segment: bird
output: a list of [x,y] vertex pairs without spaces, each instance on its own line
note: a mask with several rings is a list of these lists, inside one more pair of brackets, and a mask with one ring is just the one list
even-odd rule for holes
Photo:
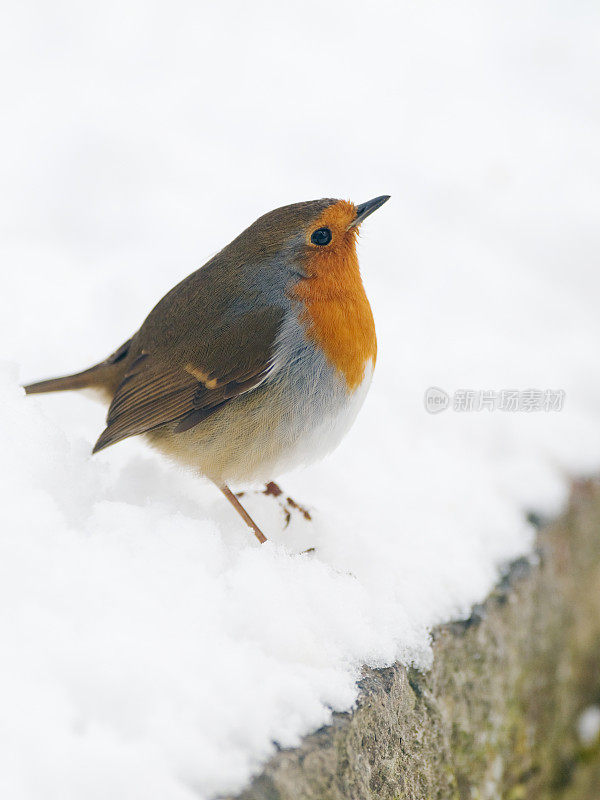
[[93,454],[129,437],[141,435],[158,451],[213,481],[262,544],[268,540],[229,485],[266,481],[296,466],[313,462],[335,448],[352,425],[370,386],[377,355],[377,341],[372,311],[362,282],[356,247],[360,224],[390,198],[385,194],[361,204],[327,198],[290,204],[265,213],[213,257],[169,291],[151,311],[137,332],[106,359],[81,372],[25,385],[26,394],[83,389],[95,389],[108,405],[106,424],[93,449]]

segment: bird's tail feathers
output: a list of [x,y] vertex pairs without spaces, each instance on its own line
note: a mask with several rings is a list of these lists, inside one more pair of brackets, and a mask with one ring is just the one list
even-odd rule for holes
[[103,387],[114,382],[115,365],[127,355],[131,340],[130,339],[106,360],[83,371],[70,375],[53,378],[29,384],[24,386],[26,394],[45,393],[59,391],[75,390],[88,388]]

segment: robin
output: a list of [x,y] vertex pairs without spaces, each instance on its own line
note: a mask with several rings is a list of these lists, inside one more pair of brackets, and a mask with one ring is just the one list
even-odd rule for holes
[[26,385],[27,394],[88,388],[98,389],[109,404],[106,427],[95,444],[94,453],[131,436],[142,434],[152,445],[175,460],[193,468],[214,482],[262,543],[266,538],[228,485],[268,479],[282,471],[316,459],[336,447],[353,422],[371,382],[377,349],[373,315],[361,281],[356,246],[359,225],[390,198],[382,195],[358,206],[344,200],[324,199],[287,205],[265,214],[204,265],[177,285],[159,301],[136,333],[105,360],[80,373]]

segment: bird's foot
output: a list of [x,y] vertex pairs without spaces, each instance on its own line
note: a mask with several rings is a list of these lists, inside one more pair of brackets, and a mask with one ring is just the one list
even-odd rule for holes
[[[287,528],[291,521],[293,512],[297,512],[303,516],[306,521],[311,521],[312,517],[310,512],[290,497],[286,495],[281,487],[276,482],[269,482],[261,493],[275,498],[280,506],[284,515],[285,523],[284,527]],[[243,491],[236,494],[238,498],[243,497],[245,493]]]
[[291,520],[292,511],[298,511],[307,521],[311,521],[312,517],[309,511],[284,493],[280,486],[274,482],[268,482],[263,492],[263,494],[277,498],[281,507],[284,512],[286,521],[285,526],[287,527]]

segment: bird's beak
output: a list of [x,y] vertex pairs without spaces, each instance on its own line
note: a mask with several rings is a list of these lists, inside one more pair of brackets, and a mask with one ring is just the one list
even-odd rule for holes
[[355,227],[359,225],[371,214],[383,205],[386,201],[390,199],[390,195],[382,195],[357,206],[357,214],[356,216],[349,226],[349,228]]

